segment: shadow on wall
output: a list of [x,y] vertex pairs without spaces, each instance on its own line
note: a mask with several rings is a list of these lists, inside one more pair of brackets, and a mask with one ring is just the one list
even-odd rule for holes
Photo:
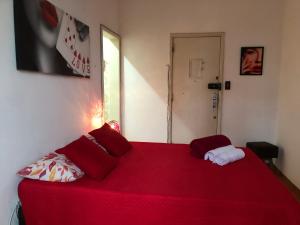
[[284,164],[286,160],[285,159],[285,152],[283,147],[281,146],[279,146],[279,152],[278,157],[275,164],[276,164],[276,165],[282,172],[282,168],[283,169],[285,165]]

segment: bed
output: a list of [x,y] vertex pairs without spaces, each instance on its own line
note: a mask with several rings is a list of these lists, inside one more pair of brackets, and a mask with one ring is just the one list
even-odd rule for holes
[[223,167],[215,165],[208,161],[201,160],[191,156],[189,146],[181,144],[168,144],[132,142],[133,149],[120,159],[118,167],[114,170],[103,180],[99,181],[84,177],[74,182],[68,183],[54,183],[24,179],[19,185],[18,191],[27,225],[295,225],[300,224],[300,206],[288,191],[259,159],[249,149],[245,149],[246,158],[239,161]]

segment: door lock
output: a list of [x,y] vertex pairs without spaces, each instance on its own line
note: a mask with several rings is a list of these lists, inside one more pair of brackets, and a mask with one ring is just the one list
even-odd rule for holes
[[219,90],[223,89],[222,88],[222,83],[218,83],[220,82],[216,83],[208,83],[208,89]]

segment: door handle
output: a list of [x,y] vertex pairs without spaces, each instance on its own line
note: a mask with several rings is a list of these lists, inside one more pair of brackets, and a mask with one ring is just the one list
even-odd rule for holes
[[220,82],[216,83],[208,83],[208,89],[218,90],[222,90],[222,83],[218,83]]

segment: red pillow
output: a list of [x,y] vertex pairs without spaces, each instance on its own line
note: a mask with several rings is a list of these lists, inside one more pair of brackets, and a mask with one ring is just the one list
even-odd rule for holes
[[230,139],[223,135],[213,135],[215,136],[211,136],[193,140],[190,144],[191,152],[192,155],[198,158],[204,158],[204,156],[207,152],[216,148],[223,147],[229,145],[231,145],[231,143]]
[[60,149],[56,150],[57,153],[66,155],[70,160],[90,177],[93,178],[102,179],[116,166],[117,160],[103,151],[99,149],[99,147],[84,136],[83,136],[78,139],[64,147]]
[[127,152],[131,149],[131,144],[119,133],[113,129],[106,123],[100,128],[92,131],[89,134],[93,136],[99,144],[103,146],[111,155],[116,156],[121,156]]

